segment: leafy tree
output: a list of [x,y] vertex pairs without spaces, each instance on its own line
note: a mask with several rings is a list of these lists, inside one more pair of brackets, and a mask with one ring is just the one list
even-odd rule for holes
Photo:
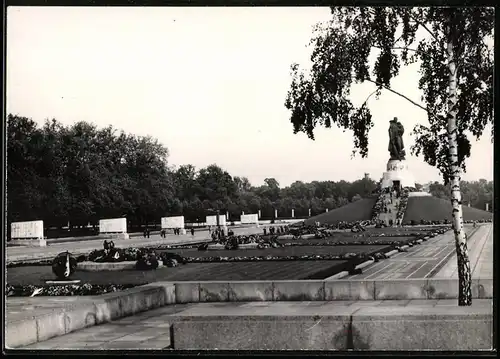
[[312,216],[314,216],[324,212],[324,209],[321,202],[322,202],[320,198],[315,197],[310,201],[311,215]]
[[280,191],[280,187],[279,183],[276,179],[272,178],[267,178],[263,181],[265,182],[265,187],[264,185],[262,189],[263,191],[265,196],[269,198],[272,202],[276,202],[279,198]]
[[191,200],[198,196],[202,191],[197,180],[197,172],[195,167],[191,165],[182,165],[173,172],[174,176],[174,182],[177,189],[176,194],[179,197]]
[[367,197],[371,196],[373,191],[376,189],[377,185],[372,179],[368,178],[365,178],[355,181],[351,184],[347,193],[349,199],[353,202],[353,197],[358,195],[357,201],[363,197]]
[[[453,208],[453,224],[456,242],[459,280],[459,306],[471,305],[471,274],[462,216],[460,186],[460,169],[465,170],[465,159],[470,156],[470,145],[467,133],[480,137],[486,124],[492,122],[493,98],[493,52],[487,41],[492,40],[494,21],[494,9],[478,7],[458,8],[437,7],[432,8],[390,7],[332,7],[332,20],[324,26],[319,25],[311,42],[315,46],[311,58],[313,65],[309,76],[298,70],[298,65],[292,65],[293,81],[284,106],[290,110],[294,133],[304,132],[313,140],[315,126],[331,127],[335,123],[339,128],[353,130],[355,151],[359,151],[362,157],[368,156],[368,133],[373,124],[367,100],[358,108],[349,99],[351,84],[367,82],[374,84],[377,96],[385,89],[406,99],[427,112],[429,126],[417,125],[413,132],[416,137],[416,143],[412,150],[415,155],[423,154],[425,161],[440,170],[446,183],[451,182],[451,200]],[[391,88],[391,79],[398,75],[400,67],[420,60],[421,77],[417,86],[423,93],[421,105]],[[373,51],[377,51],[377,58],[372,69],[368,60]],[[422,32],[427,37],[419,37]]]
[[434,196],[438,198],[450,200],[450,190],[449,186],[446,186],[436,181],[435,182],[430,184],[429,187],[429,192]]
[[40,147],[40,138],[41,134],[35,122],[28,118],[9,115],[7,121],[7,190],[9,194],[7,197],[8,214],[8,221],[15,221],[24,218],[28,218],[25,220],[36,220],[36,214],[40,211],[44,199],[41,191],[39,187],[40,182],[38,172],[40,159],[38,150]]
[[199,170],[197,177],[197,181],[203,192],[199,197],[211,201],[223,200],[226,196],[233,197],[237,194],[237,188],[230,174],[214,164]]
[[352,197],[351,202],[354,202],[362,199],[362,197],[358,194],[356,194]]
[[301,181],[297,181],[293,183],[288,187],[284,189],[283,188],[284,196],[289,196],[296,199],[300,199],[305,198],[309,199],[313,198],[314,194],[314,187]]
[[251,189],[251,185],[247,177],[241,177],[235,176],[233,179],[239,193],[249,192]]

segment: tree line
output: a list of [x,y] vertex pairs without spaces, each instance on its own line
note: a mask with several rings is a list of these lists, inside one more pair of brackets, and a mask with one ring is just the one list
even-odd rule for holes
[[256,213],[260,210],[262,219],[273,219],[276,209],[280,218],[291,217],[293,208],[296,218],[311,216],[371,195],[377,185],[372,179],[365,178],[352,182],[343,181],[335,182],[329,181],[305,183],[298,181],[282,189],[275,178],[267,178],[261,186],[252,186],[246,177],[233,176],[215,164],[197,170],[193,165],[170,166],[168,162],[168,149],[154,138],[137,136],[119,131],[111,126],[100,128],[91,123],[81,122],[66,126],[54,119],[48,120],[41,126],[29,118],[8,114],[7,181],[8,221],[44,220],[46,226],[81,226],[96,222],[100,219],[126,216],[131,224],[157,223],[162,216],[184,215],[187,222],[203,222],[206,215],[216,212],[229,213],[230,220],[239,220],[241,213]]
[[[366,176],[354,182],[342,181],[315,181],[308,183],[297,181],[282,189],[275,178],[267,178],[261,186],[253,186],[246,177],[233,176],[215,164],[199,169],[191,165],[172,166],[168,165],[168,149],[152,137],[141,137],[119,131],[111,126],[100,128],[84,121],[66,127],[55,119],[48,120],[41,126],[29,118],[9,114],[8,118],[7,183],[8,223],[15,221],[44,220],[47,227],[82,226],[90,223],[97,224],[100,219],[126,216],[129,222],[134,225],[157,223],[162,216],[184,215],[187,222],[203,222],[206,215],[216,212],[228,213],[231,221],[239,220],[241,213],[261,213],[261,219],[273,219],[277,209],[279,218],[291,218],[293,208],[295,218],[304,218],[331,210],[360,199],[376,195],[378,183]],[[470,204],[484,209],[484,201],[492,200],[492,183],[481,180],[481,186],[471,185],[474,200]],[[437,182],[430,186],[431,193],[442,198],[451,192]]]
[[[486,211],[486,206],[488,203],[488,211],[493,212],[493,181],[488,181],[485,179],[480,179],[477,181],[461,181],[460,185],[462,196],[462,202],[463,206],[468,206]],[[428,190],[433,196],[450,201],[451,193],[450,185],[444,185],[436,181],[437,182],[430,183]]]

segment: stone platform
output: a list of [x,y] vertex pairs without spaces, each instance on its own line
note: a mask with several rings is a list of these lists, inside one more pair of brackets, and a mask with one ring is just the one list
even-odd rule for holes
[[[137,261],[112,262],[110,263],[100,263],[85,261],[78,263],[77,271],[82,271],[96,272],[115,271],[136,270],[136,265]],[[159,260],[157,269],[164,267],[163,261]]]
[[[6,325],[7,343],[9,347],[18,347],[40,342],[85,328],[119,319],[123,317],[169,304],[202,304],[212,303],[216,307],[238,308],[240,303],[253,302],[255,307],[265,307],[284,302],[295,302],[289,306],[299,305],[303,301],[323,303],[327,301],[334,306],[342,302],[359,303],[364,302],[363,306],[376,306],[386,300],[401,300],[405,303],[438,303],[434,300],[450,299],[457,306],[458,290],[458,281],[450,279],[418,279],[414,280],[355,281],[351,280],[323,281],[304,280],[300,281],[253,281],[231,282],[157,282],[118,292],[110,293],[98,296],[62,297],[7,297]],[[493,280],[474,279],[472,285],[473,302],[493,298]]]
[[456,300],[404,300],[400,301],[285,302],[207,303],[168,306],[139,314],[24,347],[22,349],[79,349],[102,350],[148,349],[233,350],[464,350],[487,350],[493,347],[492,300],[474,300],[472,307],[457,307]]
[[61,336],[85,328],[97,325],[147,310],[156,308],[175,303],[175,287],[170,283],[156,283],[133,288],[120,292],[115,292],[97,296],[36,297],[32,298],[21,297],[7,298],[5,328],[7,348],[15,348],[47,340],[51,338]]

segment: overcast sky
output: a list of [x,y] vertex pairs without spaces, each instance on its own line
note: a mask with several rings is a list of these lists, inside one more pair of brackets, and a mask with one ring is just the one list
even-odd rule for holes
[[[290,65],[294,62],[307,66],[312,48],[307,48],[313,24],[330,18],[329,8],[261,8],[203,8],[29,7],[9,7],[7,13],[7,112],[29,117],[41,124],[47,118],[55,118],[66,125],[86,120],[102,127],[109,125],[137,135],[153,135],[169,148],[171,165],[191,164],[199,168],[216,162],[233,176],[247,176],[253,185],[261,185],[266,177],[275,177],[283,187],[297,180],[357,180],[366,172],[378,182],[384,170],[389,156],[387,149],[389,120],[396,115],[405,126],[404,142],[408,152],[414,141],[409,135],[416,123],[427,123],[425,112],[392,93],[383,93],[379,100],[371,97],[369,104],[376,125],[370,132],[369,158],[352,157],[352,134],[335,128],[316,130],[316,141],[311,141],[303,134],[294,135],[284,103],[291,80]],[[467,162],[468,170],[463,180],[493,179],[493,148],[488,127],[480,141],[473,140],[471,157]],[[419,102],[418,66],[414,65],[401,71],[401,75],[393,81],[393,88]],[[423,159],[408,156],[408,164],[418,183],[442,179],[436,169],[424,163]],[[374,89],[372,84],[355,86],[351,94],[353,102],[360,104]]]

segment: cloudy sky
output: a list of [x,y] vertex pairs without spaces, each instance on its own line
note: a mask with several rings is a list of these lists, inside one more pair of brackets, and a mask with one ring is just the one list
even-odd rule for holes
[[[290,66],[293,61],[308,67],[311,48],[307,48],[313,24],[330,18],[329,8],[241,8],[105,8],[8,7],[7,15],[7,112],[29,117],[41,123],[47,118],[55,118],[65,124],[85,120],[101,126],[111,125],[130,133],[155,136],[169,148],[171,165],[192,164],[199,168],[215,162],[233,175],[248,177],[253,185],[260,185],[266,177],[274,177],[284,186],[296,180],[357,180],[367,173],[378,181],[387,163],[388,121],[396,115],[405,126],[405,145],[408,150],[414,141],[409,134],[416,123],[427,123],[425,113],[403,99],[391,93],[384,93],[377,101],[373,96],[369,103],[375,124],[370,133],[369,158],[352,157],[352,134],[335,128],[317,130],[315,141],[311,141],[303,134],[294,135],[284,101],[291,81]],[[493,149],[488,128],[483,137],[472,145],[472,156],[467,162],[468,170],[463,180],[493,179]],[[414,65],[403,70],[393,83],[393,88],[418,101],[421,96],[417,88],[418,66]],[[409,156],[408,163],[418,183],[441,179],[436,169],[424,163],[423,159]],[[373,90],[373,84],[355,86],[351,94],[353,102],[361,104]]]

